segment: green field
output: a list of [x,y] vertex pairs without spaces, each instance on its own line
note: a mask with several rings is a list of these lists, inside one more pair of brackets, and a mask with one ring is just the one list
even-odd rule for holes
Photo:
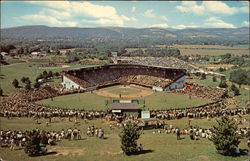
[[[4,92],[4,94],[6,94],[8,95],[12,93],[16,92],[21,89],[17,89],[13,87],[12,82],[15,78],[16,79],[19,81],[19,85],[23,88],[24,84],[22,84],[21,79],[23,77],[29,77],[32,82],[33,83],[34,83],[37,76],[45,70],[47,71],[58,72],[69,69],[74,68],[81,67],[81,65],[69,64],[70,67],[63,68],[62,66],[56,67],[45,68],[41,68],[37,66],[40,63],[14,63],[16,64],[4,65],[6,66],[1,66],[1,69],[0,74],[1,72],[0,78],[1,80],[0,85]],[[61,82],[61,80],[55,80],[54,79],[55,83]],[[49,83],[53,85],[53,81]]]
[[249,54],[249,50],[246,45],[232,47],[219,45],[174,45],[174,47],[178,48],[180,51],[182,56],[183,55],[208,55],[212,56],[223,55],[229,53],[233,55],[242,55]]
[[[68,95],[56,97],[53,100],[49,99],[42,100],[37,102],[38,104],[51,105],[49,106],[60,107],[77,109],[94,110],[106,110],[105,104],[105,100],[109,100],[111,98],[100,96],[94,93],[87,92],[85,93]],[[192,106],[196,106],[204,104],[205,104],[211,101],[194,97],[193,96],[190,100],[189,97],[185,95],[175,94],[163,92],[157,92],[145,97],[145,108],[148,109],[163,109],[180,108],[184,108]],[[141,98],[130,98],[133,99],[143,99]],[[114,86],[113,89],[115,88]]]
[[145,97],[146,107],[146,109],[151,109],[149,110],[156,109],[162,109],[181,108],[185,108],[193,106],[197,106],[205,104],[210,102],[210,100],[198,98],[196,97],[191,97],[191,99],[190,100],[188,95],[185,95],[177,94],[162,92],[157,92],[153,94]]
[[[240,92],[241,95],[235,97],[236,100],[240,102],[236,105],[238,106],[233,106],[235,107],[239,106],[240,107],[245,107],[247,102],[248,100],[249,102],[249,93],[250,91],[244,88],[248,88],[249,90],[249,86],[243,86],[242,84],[242,88],[239,88]],[[212,78],[211,76],[207,76],[207,78],[203,80],[197,79],[189,79],[188,82],[191,83],[196,83],[203,86],[207,86],[214,87],[214,88],[218,87],[219,83],[220,83],[220,79],[218,78],[216,82],[214,82],[213,83]],[[228,86],[229,94],[231,96],[233,96],[233,92],[229,90],[231,89],[230,88],[232,84],[233,83],[228,80],[226,81],[228,82],[226,82]],[[229,77],[227,76],[229,75],[225,74],[227,78]]]
[[[164,160],[173,161],[223,161],[243,161],[248,159],[248,156],[230,157],[223,156],[217,153],[215,148],[211,142],[206,139],[202,139],[195,141],[190,140],[188,135],[182,135],[182,140],[177,141],[175,134],[152,134],[152,130],[145,130],[138,141],[140,143],[144,146],[144,150],[148,150],[148,153],[138,155],[126,156],[122,154],[120,146],[120,140],[118,135],[121,129],[116,128],[113,130],[109,130],[109,124],[103,120],[99,119],[86,122],[79,120],[80,124],[81,125],[76,127],[81,130],[83,140],[73,141],[64,140],[59,142],[54,146],[47,146],[49,152],[54,152],[54,154],[36,157],[28,157],[23,150],[17,150],[11,151],[7,148],[1,148],[0,155],[3,160],[14,161],[18,161],[22,160],[27,161],[80,161],[91,161],[96,160],[107,161],[114,160],[125,161],[129,160],[134,161],[166,161]],[[58,131],[62,129],[74,128],[74,122],[69,122],[68,119],[62,120],[58,118],[52,120],[51,125],[47,127],[44,119],[40,119],[41,124],[37,125],[33,119],[24,118],[18,119],[11,119],[1,118],[1,129],[8,130],[8,129],[15,130],[31,130],[37,128],[47,130],[54,130]],[[103,128],[107,139],[101,139],[86,136],[87,127],[92,125]],[[215,118],[210,121],[204,119],[195,119],[190,123],[194,126],[198,126],[202,128],[210,128],[215,122]],[[167,121],[168,125],[171,123],[174,127],[186,128],[189,119],[182,119],[180,120],[175,120]],[[247,148],[246,139],[241,140],[240,148]]]

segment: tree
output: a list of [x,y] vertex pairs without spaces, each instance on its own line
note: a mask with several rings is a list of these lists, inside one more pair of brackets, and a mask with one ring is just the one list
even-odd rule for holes
[[31,83],[31,82],[29,78],[30,77],[22,77],[21,80],[22,83],[27,83],[25,84]]
[[26,79],[26,77],[22,77],[21,80],[22,83],[25,83]]
[[1,87],[0,90],[0,96],[3,96],[3,91]]
[[227,82],[223,80],[222,79],[219,85],[220,88],[227,88],[229,86],[225,83]]
[[213,82],[216,82],[217,80],[215,76],[212,77]]
[[240,92],[238,88],[236,86],[236,89],[234,91],[234,96],[236,96],[240,95]]
[[202,80],[206,79],[206,74],[204,73],[202,73],[201,78]]
[[43,71],[43,73],[42,74],[44,79],[47,79],[48,78],[48,74],[47,71]]
[[237,87],[233,84],[232,84],[230,88],[233,92]]
[[140,135],[139,127],[135,124],[130,121],[124,125],[123,129],[119,135],[121,139],[121,148],[126,155],[129,155],[134,153],[137,152],[137,140],[139,139]]
[[42,150],[42,149],[40,145],[41,138],[40,137],[38,132],[34,131],[32,136],[28,138],[27,137],[27,142],[26,142],[24,150],[26,154],[28,154],[30,156],[37,156],[41,154]]
[[48,76],[49,77],[53,77],[53,75],[52,71],[49,71]]
[[31,83],[27,83],[25,86],[25,90],[30,90],[31,88]]
[[234,96],[236,96],[240,95],[240,92],[238,88],[233,84],[232,83],[231,89],[234,93]]
[[12,83],[12,85],[16,88],[20,87],[19,86],[19,83],[17,79],[14,79]]
[[237,133],[236,131],[237,129],[237,124],[235,120],[234,119],[230,119],[228,116],[224,116],[219,120],[215,120],[217,121],[217,125],[213,126],[212,132],[213,134],[210,140],[213,142],[218,152],[219,153],[223,155],[228,155],[230,156],[235,155],[235,148],[237,148],[240,142],[240,137]]
[[249,72],[250,72],[249,70],[237,69],[239,70],[235,70],[230,73],[230,77],[229,80],[238,84],[239,84],[239,86],[240,88],[242,84],[245,84],[250,85],[250,79],[249,81],[250,76]]
[[38,88],[42,85],[38,82],[35,82],[34,87],[34,88]]

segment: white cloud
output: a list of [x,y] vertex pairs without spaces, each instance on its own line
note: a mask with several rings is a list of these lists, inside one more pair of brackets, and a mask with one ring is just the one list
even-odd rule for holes
[[206,9],[210,12],[216,13],[220,14],[231,15],[235,14],[237,12],[237,8],[235,7],[230,7],[225,3],[218,1],[207,1],[203,2],[203,7],[204,5]]
[[247,27],[249,27],[249,21],[243,21],[241,25]]
[[169,21],[168,20],[166,16],[161,16],[161,19],[165,21]]
[[80,22],[86,23],[90,23],[104,25],[104,26],[107,25],[114,25],[123,26],[124,25],[122,20],[117,20],[115,21],[110,19],[104,18],[99,18],[101,19],[93,20],[83,20]]
[[71,14],[69,12],[59,11],[51,9],[43,9],[38,13],[44,15],[49,15],[55,17],[59,19],[66,19],[71,17]]
[[187,25],[176,25],[178,26],[173,26],[173,28],[179,29],[192,28],[198,28],[199,26],[192,25],[188,26],[189,25],[185,26]]
[[149,9],[145,11],[144,14],[145,17],[154,18],[157,16],[154,14],[152,9]]
[[61,21],[54,17],[38,14],[34,14],[32,15],[26,15],[18,17],[18,19],[25,20],[27,20],[31,22],[36,24],[45,23],[50,24],[48,25],[62,26],[75,27],[77,24],[77,22],[71,21]]
[[231,15],[241,12],[247,13],[249,12],[249,8],[248,5],[241,7],[231,7],[226,4],[226,3],[218,1],[205,1],[200,5],[196,5],[198,4],[194,1],[184,1],[183,0],[182,5],[175,7],[182,12],[195,14],[200,15],[207,13],[214,14]]
[[62,9],[66,9],[70,7],[70,2],[65,0],[65,1],[63,0],[61,1],[26,1],[26,3],[30,3],[35,4],[47,6],[53,8]]
[[133,13],[136,11],[136,7],[134,5],[131,10],[132,14]]
[[205,9],[204,6],[200,5],[197,5],[195,1],[184,1],[183,3],[182,1],[182,6],[177,6],[176,8],[182,12],[188,13],[188,12],[200,15],[201,14],[203,14]]
[[239,12],[248,13],[249,13],[249,6],[242,6],[244,7],[240,7],[238,10]]
[[121,18],[126,21],[136,21],[136,18],[132,17],[130,18],[126,16],[122,15],[121,14]]
[[[43,9],[37,14],[45,17],[45,16],[57,19],[62,19],[75,18],[80,19],[78,18],[85,19],[82,21],[103,25],[111,25],[109,24],[123,26],[125,21],[136,21],[136,18],[132,17],[128,17],[124,15],[119,15],[117,12],[115,7],[107,5],[97,5],[90,2],[64,1],[52,1],[40,2],[33,1],[29,2],[26,3],[30,3],[45,6],[50,8]],[[32,16],[26,15],[26,19],[31,17]],[[134,8],[134,12],[135,10],[137,8]]]
[[167,28],[168,26],[168,24],[156,24],[149,26],[152,27],[156,27],[163,28]]
[[236,28],[233,24],[227,23],[222,20],[218,17],[211,17],[207,19],[206,18],[204,25],[204,26],[208,27],[217,28]]

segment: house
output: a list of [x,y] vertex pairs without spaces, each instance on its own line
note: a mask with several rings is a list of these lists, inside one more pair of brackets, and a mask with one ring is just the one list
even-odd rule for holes
[[34,56],[46,56],[46,52],[31,52],[31,55]]
[[4,56],[9,55],[7,52],[1,52],[1,55]]
[[118,55],[118,53],[116,52],[111,52],[111,57],[117,57]]
[[112,113],[120,114],[120,113],[124,114],[128,114],[139,115],[139,113],[141,110],[138,104],[139,103],[116,103],[112,104],[112,109],[111,107]]
[[18,49],[11,49],[9,52],[9,53],[11,56],[15,56],[18,55],[19,51]]

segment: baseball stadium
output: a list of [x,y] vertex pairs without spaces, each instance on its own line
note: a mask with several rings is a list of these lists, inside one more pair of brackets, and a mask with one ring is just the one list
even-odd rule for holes
[[[124,58],[125,62],[120,61],[115,63],[96,66],[83,67],[67,70],[63,70],[60,74],[60,84],[52,85],[46,85],[30,90],[21,90],[1,100],[1,109],[0,114],[3,124],[1,147],[8,147],[12,150],[2,148],[5,159],[13,150],[25,148],[26,138],[37,131],[43,135],[43,144],[48,146],[40,151],[44,157],[54,160],[58,157],[62,160],[74,160],[86,156],[88,160],[112,160],[116,158],[120,160],[127,160],[120,150],[119,134],[128,121],[136,123],[141,129],[141,137],[138,142],[146,148],[133,156],[132,160],[138,160],[139,156],[146,160],[164,160],[167,154],[173,158],[169,160],[185,160],[186,155],[189,159],[204,160],[195,154],[194,151],[219,161],[227,158],[216,153],[212,144],[209,140],[212,136],[211,125],[216,123],[216,119],[225,115],[241,120],[241,128],[238,132],[245,136],[247,132],[246,125],[246,118],[250,111],[249,107],[231,107],[237,104],[236,100],[228,95],[226,89],[207,86],[193,81],[191,74],[196,68],[178,59],[169,57],[162,58],[142,57],[135,57],[131,59]],[[13,143],[8,135],[16,135],[21,138]],[[21,152],[20,157],[26,160],[34,160]],[[200,147],[209,149],[205,153]],[[13,156],[17,156],[19,151],[17,150]],[[187,156],[186,150],[191,154]],[[240,145],[245,146],[243,141]]]

